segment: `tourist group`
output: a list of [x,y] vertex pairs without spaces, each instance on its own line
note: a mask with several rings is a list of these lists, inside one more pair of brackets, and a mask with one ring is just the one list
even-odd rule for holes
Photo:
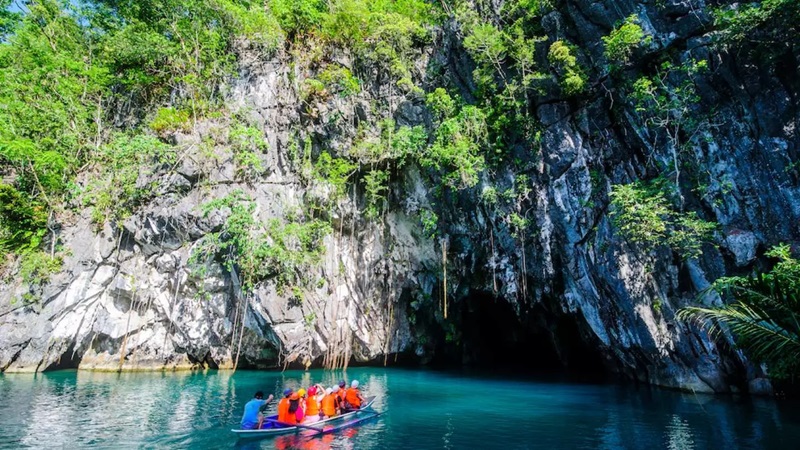
[[[355,379],[347,389],[346,384],[342,379],[338,385],[326,389],[320,384],[313,385],[306,389],[293,390],[288,388],[283,391],[283,397],[278,404],[277,422],[284,425],[311,424],[321,420],[331,418],[348,411],[360,409],[364,400],[359,390],[359,382]],[[260,429],[265,419],[264,412],[274,397],[271,393],[267,399],[263,399],[263,392],[258,391],[253,398],[245,406],[241,424],[242,429]]]

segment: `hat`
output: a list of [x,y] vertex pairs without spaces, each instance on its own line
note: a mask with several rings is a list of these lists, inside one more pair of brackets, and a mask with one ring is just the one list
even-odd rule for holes
[[299,397],[302,397],[306,395],[306,390],[301,388],[301,389],[298,390],[297,393]]
[[317,387],[315,386],[310,386],[308,390],[308,395],[312,396],[316,395],[317,391]]
[[344,388],[346,386],[346,382],[344,380],[340,380],[338,385],[340,388]]
[[359,384],[360,383],[356,380],[353,380],[351,384],[351,387],[354,388],[358,388]]
[[333,386],[332,391],[333,392],[335,393],[339,391],[339,386]]
[[287,397],[291,395],[293,391],[291,388],[288,388],[283,391],[284,398],[285,397]]
[[292,400],[298,400],[299,398],[299,397],[298,393],[294,393],[289,397],[291,401]]
[[333,392],[331,388],[327,388],[325,391],[325,393],[329,395],[333,393],[331,392]]

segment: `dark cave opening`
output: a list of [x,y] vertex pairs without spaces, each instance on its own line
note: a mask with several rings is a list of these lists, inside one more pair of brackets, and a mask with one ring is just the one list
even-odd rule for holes
[[45,371],[52,371],[70,369],[77,369],[81,361],[81,356],[75,352],[74,345],[68,348],[59,358],[48,366],[43,369]]
[[476,292],[459,302],[458,316],[460,320],[459,332],[454,336],[445,336],[443,347],[444,359],[450,363],[478,369],[488,369],[527,373],[555,374],[586,379],[604,379],[609,376],[601,352],[586,342],[579,328],[579,316],[552,313],[539,303],[531,309],[518,314],[512,304],[485,292]]

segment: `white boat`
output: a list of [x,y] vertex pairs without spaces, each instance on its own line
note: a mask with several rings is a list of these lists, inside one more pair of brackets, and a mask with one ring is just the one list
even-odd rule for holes
[[314,430],[321,433],[327,432],[332,430],[324,430],[323,427],[329,423],[352,417],[367,410],[374,402],[377,397],[373,396],[365,398],[365,402],[360,409],[349,411],[334,417],[307,424],[300,424],[300,426],[294,426],[281,424],[277,422],[277,415],[267,416],[263,424],[261,429],[231,429],[231,431],[241,437],[261,437],[286,434],[293,433],[305,430]]

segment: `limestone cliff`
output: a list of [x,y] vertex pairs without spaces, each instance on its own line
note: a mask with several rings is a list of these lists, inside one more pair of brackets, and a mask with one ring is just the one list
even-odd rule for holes
[[[203,214],[201,205],[241,188],[253,200],[262,223],[329,194],[324,187],[308,181],[295,155],[307,142],[313,158],[325,151],[344,156],[360,133],[379,140],[380,122],[390,117],[397,126],[433,127],[433,117],[420,91],[391,86],[379,67],[356,67],[355,56],[340,48],[324,58],[351,69],[362,79],[362,91],[350,96],[304,94],[304,82],[319,70],[301,51],[283,51],[266,60],[242,43],[239,76],[227,86],[227,104],[259,126],[270,144],[260,156],[265,172],[249,180],[238,177],[224,119],[203,119],[189,132],[177,132],[167,138],[186,152],[175,167],[154,166],[141,170],[140,181],[157,180],[157,195],[126,221],[97,229],[86,212],[64,224],[59,237],[69,252],[63,270],[41,289],[41,305],[16,303],[26,287],[20,280],[0,286],[0,367],[7,371],[38,371],[61,367],[134,370],[197,367],[274,367],[342,361],[384,363],[403,353],[424,362],[447,353],[466,363],[486,356],[474,315],[507,307],[515,313],[488,333],[509,333],[498,345],[518,340],[552,351],[562,365],[579,367],[588,353],[605,369],[647,383],[706,392],[769,391],[764,372],[701,331],[674,319],[675,309],[694,302],[720,302],[716,296],[697,297],[717,276],[746,272],[769,245],[799,239],[800,187],[797,177],[799,46],[776,66],[760,66],[750,58],[714,45],[709,2],[672,0],[661,2],[565,0],[540,21],[549,40],[569,39],[592,84],[583,96],[562,95],[555,88],[530,100],[530,111],[542,126],[539,146],[511,148],[511,158],[481,174],[479,185],[456,193],[438,194],[441,174],[415,163],[390,168],[388,206],[377,218],[365,219],[366,184],[356,175],[329,219],[334,230],[324,238],[324,256],[307,276],[315,281],[298,292],[278,290],[273,282],[260,283],[252,294],[242,293],[236,276],[217,260],[198,272],[189,258],[200,240],[226,221],[226,210]],[[704,245],[701,257],[683,260],[667,247],[651,251],[627,242],[610,222],[609,187],[653,176],[650,159],[671,160],[660,151],[653,124],[645,122],[621,85],[629,73],[653,71],[648,62],[668,53],[678,60],[706,61],[710,69],[696,76],[700,99],[688,115],[713,110],[712,118],[687,149],[696,173],[704,174],[704,193],[685,186],[680,189],[687,208],[720,225],[713,242]],[[452,17],[434,31],[434,41],[417,47],[411,76],[420,87],[443,78],[468,101],[477,95],[473,74],[476,64],[463,47],[463,35]],[[610,74],[601,38],[632,13],[652,39],[634,64]],[[526,175],[527,188],[506,206],[491,206],[480,198],[488,186],[501,192],[515,188],[519,175]],[[424,209],[438,216],[436,235],[427,232],[419,216]],[[512,212],[525,217],[526,229],[521,234],[508,219]]]

